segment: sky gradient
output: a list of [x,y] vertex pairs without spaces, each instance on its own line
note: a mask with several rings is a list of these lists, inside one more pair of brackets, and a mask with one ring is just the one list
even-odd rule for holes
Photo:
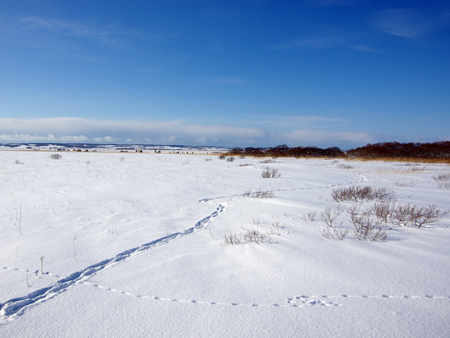
[[0,143],[31,142],[135,143],[234,146],[336,146],[347,149],[371,143],[390,141],[409,142],[429,142],[450,139],[450,1],[376,1],[354,0],[282,1],[248,0],[232,1],[196,0],[118,1],[2,0],[0,7]]

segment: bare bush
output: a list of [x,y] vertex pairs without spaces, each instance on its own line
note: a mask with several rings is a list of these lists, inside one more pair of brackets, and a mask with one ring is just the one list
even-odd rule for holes
[[205,161],[212,161],[212,159],[210,158],[205,158]]
[[386,188],[377,188],[370,186],[361,186],[363,187],[355,186],[351,186],[346,188],[337,188],[332,191],[332,198],[337,202],[354,201],[358,202],[363,201],[386,200],[394,199],[394,192]]
[[333,227],[334,224],[336,219],[343,213],[344,209],[343,207],[339,205],[336,209],[326,208],[324,212],[321,213],[321,218],[324,223],[329,227]]
[[224,160],[226,157],[227,156],[223,154],[219,156],[219,159]]
[[382,201],[380,202],[376,202],[369,210],[369,212],[375,215],[375,217],[383,223],[388,223],[389,219],[390,216],[393,210],[395,210],[395,205],[396,205],[395,201],[390,202]]
[[228,162],[233,162],[235,159],[235,157],[231,157],[233,156],[229,157],[225,160]]
[[242,167],[253,166],[253,164],[249,163],[242,163],[238,165],[238,167]]
[[413,187],[417,185],[419,183],[415,181],[410,181],[408,182],[397,182],[394,184],[398,187]]
[[241,234],[238,235],[230,233],[231,234],[226,234],[223,236],[225,244],[228,245],[236,245],[244,243],[247,244],[251,243],[262,244],[271,244],[272,242],[271,238],[264,234],[256,230],[247,230],[243,235]]
[[249,191],[247,191],[243,194],[242,195],[243,197],[260,198],[274,198],[275,196],[274,192],[272,191],[264,191],[260,190],[253,192]]
[[51,153],[50,158],[54,160],[58,160],[63,157],[61,156],[63,155],[58,154],[52,154]]
[[438,177],[434,176],[433,178],[437,183],[439,188],[444,189],[450,189],[450,174],[440,174]]
[[225,244],[228,245],[235,245],[240,244],[242,240],[242,236],[240,235],[233,234],[229,233],[231,234],[226,234],[223,236]]
[[399,204],[391,208],[390,220],[392,224],[400,226],[406,226],[410,224],[419,228],[425,225],[432,224],[441,219],[450,212],[450,210],[443,210],[437,209],[435,205],[430,205],[427,207],[413,205],[409,204]]
[[265,159],[267,160],[263,160],[259,161],[259,163],[264,164],[275,163],[279,163],[274,159]]
[[286,226],[285,223],[276,222],[272,222],[271,228],[267,231],[267,234],[270,236],[280,236],[281,234],[281,229],[282,231],[285,227]]
[[312,211],[310,211],[305,214],[302,213],[303,217],[303,219],[306,221],[310,221],[308,222],[314,221],[316,216],[316,212]]
[[436,209],[436,205],[429,205],[429,208],[416,206],[411,210],[410,219],[411,223],[412,223],[419,228],[423,225],[427,225],[436,222],[449,213],[449,210],[444,210]]
[[275,197],[275,195],[273,191],[263,191],[259,190],[261,191],[257,191],[253,193],[252,192],[252,197],[255,198],[271,198]]
[[261,174],[262,178],[277,178],[281,176],[281,175],[278,171],[278,169],[274,169],[266,168]]
[[246,244],[251,243],[262,244],[266,243],[271,244],[271,238],[268,237],[264,234],[256,230],[248,230],[244,233],[243,238]]
[[24,164],[24,163],[17,159],[16,159],[14,163],[17,164]]
[[399,204],[394,207],[391,211],[390,216],[390,220],[392,224],[399,226],[407,226],[411,219],[410,215],[412,214],[415,207],[415,206],[409,204],[409,203],[407,204]]
[[339,164],[338,163],[337,168],[342,169],[352,169],[355,167],[350,165],[344,164]]
[[323,228],[321,231],[322,238],[323,237],[327,239],[341,240],[345,238],[346,236],[350,231],[349,229],[343,228],[332,228],[334,229],[327,228]]
[[385,240],[387,237],[387,235],[383,229],[383,227],[378,219],[373,217],[370,213],[364,212],[358,214],[350,213],[350,221],[354,227],[354,234],[355,238],[359,240],[368,239],[371,241]]

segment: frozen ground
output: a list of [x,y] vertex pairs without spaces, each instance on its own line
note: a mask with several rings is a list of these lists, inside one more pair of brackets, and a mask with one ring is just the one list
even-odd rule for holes
[[[0,337],[9,337],[333,337],[450,337],[450,214],[430,226],[414,227],[386,226],[387,241],[356,240],[351,233],[342,240],[324,239],[320,232],[326,226],[320,219],[321,211],[338,205],[331,197],[331,192],[338,187],[367,185],[392,189],[398,202],[426,206],[434,203],[441,211],[450,207],[450,190],[438,186],[433,176],[450,173],[450,166],[435,164],[407,165],[400,163],[283,159],[261,164],[261,159],[240,158],[230,163],[215,156],[120,153],[62,153],[62,159],[52,160],[47,152],[0,151],[0,246]],[[225,245],[224,235],[243,235],[249,229],[264,235],[272,243]],[[247,191],[272,191],[274,198],[243,197]],[[280,170],[280,178],[261,178],[261,172],[267,167]],[[352,228],[345,213],[340,218],[343,227]],[[316,212],[315,220],[307,220],[306,213]]]

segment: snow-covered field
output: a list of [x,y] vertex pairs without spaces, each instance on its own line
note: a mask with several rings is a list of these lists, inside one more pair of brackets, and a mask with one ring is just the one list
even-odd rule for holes
[[[450,189],[440,188],[433,177],[450,173],[450,166],[442,164],[407,165],[396,162],[352,162],[325,160],[277,159],[268,163],[260,163],[261,159],[239,158],[232,162],[205,155],[90,153],[63,153],[60,160],[51,159],[48,152],[0,151],[0,158],[0,309],[0,337],[419,337],[450,337],[450,213],[431,225],[420,227],[386,224],[386,241],[356,240],[351,232],[342,240],[325,239],[320,232],[326,227],[320,216],[327,207],[350,206],[349,202],[336,203],[330,195],[335,188],[366,185],[394,190],[396,202],[427,207],[432,203],[441,211],[450,208]],[[249,230],[264,237],[262,243],[225,244],[224,236],[234,235],[238,238]],[[261,174],[266,167],[279,170],[280,178],[262,178]],[[338,227],[353,229],[345,211],[339,218]],[[257,191],[274,193],[273,198],[256,198]]]

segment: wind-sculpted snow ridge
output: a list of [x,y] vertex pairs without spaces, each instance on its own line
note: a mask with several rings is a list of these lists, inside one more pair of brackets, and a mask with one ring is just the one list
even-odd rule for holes
[[225,209],[224,205],[220,204],[213,213],[197,222],[195,225],[183,231],[174,233],[122,252],[113,257],[89,266],[82,270],[74,273],[65,278],[61,279],[49,286],[35,291],[23,297],[14,298],[0,304],[0,315],[4,318],[0,318],[0,324],[4,324],[23,314],[30,307],[35,306],[48,300],[65,291],[71,286],[77,283],[84,282],[98,272],[114,265],[140,252],[146,251],[162,244],[166,244],[172,240],[191,234],[203,228],[214,218],[220,215]]

